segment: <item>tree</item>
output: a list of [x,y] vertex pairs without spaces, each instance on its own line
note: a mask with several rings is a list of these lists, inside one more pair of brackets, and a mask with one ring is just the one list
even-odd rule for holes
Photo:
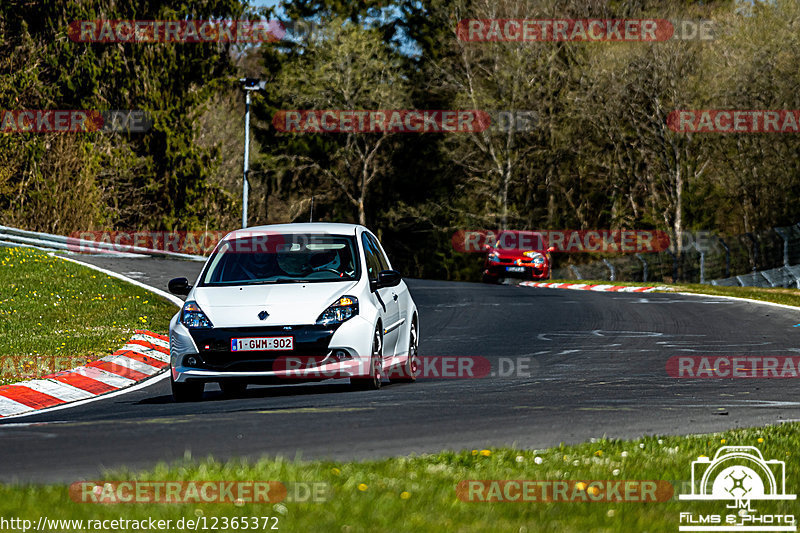
[[[300,53],[293,55],[283,67],[276,81],[278,97],[287,110],[386,110],[405,109],[408,105],[408,90],[398,57],[391,52],[376,30],[365,29],[351,22],[340,19],[332,19],[324,24],[324,30],[311,37]],[[291,153],[276,153],[276,161],[297,174],[312,174],[322,181],[331,198],[342,198],[354,208],[356,221],[364,225],[367,220],[367,202],[373,187],[391,171],[390,151],[397,135],[389,132],[367,133],[355,131],[331,134],[286,134],[287,136],[306,135],[317,138],[304,145],[294,145],[295,151]]]
[[[196,113],[233,73],[234,50],[231,44],[80,43],[68,39],[69,24],[80,20],[170,20],[222,18],[238,19],[245,11],[239,0],[149,1],[115,2],[111,0],[88,0],[80,2],[63,2],[6,0],[0,4],[0,58],[0,109],[36,109],[143,110],[149,112],[154,122],[150,132],[133,134],[76,134],[71,142],[56,141],[50,134],[18,134],[0,150],[22,154],[9,168],[14,169],[9,176],[0,175],[10,187],[0,191],[0,204],[10,220],[33,229],[66,232],[98,226],[187,228],[200,226],[205,215],[201,201],[215,190],[209,179],[214,170],[214,149],[201,147],[194,142]],[[76,193],[70,182],[81,183]]]

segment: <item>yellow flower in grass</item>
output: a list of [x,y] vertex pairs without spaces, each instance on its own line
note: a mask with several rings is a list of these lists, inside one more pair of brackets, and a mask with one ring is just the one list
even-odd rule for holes
[[480,454],[486,457],[491,456],[491,451],[487,449],[483,449],[485,450],[481,450]]
[[368,486],[366,484],[362,483],[358,485],[358,490],[364,492],[368,490]]
[[401,499],[406,500],[410,498],[411,496],[410,492],[404,491],[402,493],[401,491],[400,497]]

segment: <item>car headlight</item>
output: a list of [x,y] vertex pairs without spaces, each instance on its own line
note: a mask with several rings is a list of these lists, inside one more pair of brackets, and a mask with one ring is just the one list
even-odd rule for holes
[[319,317],[316,323],[320,325],[325,325],[340,324],[358,314],[358,299],[353,296],[342,296],[327,308]]
[[499,254],[497,252],[493,252],[488,255],[488,260],[491,262],[500,262]]
[[181,316],[181,323],[187,327],[192,328],[211,328],[214,326],[197,303],[194,301],[189,301],[184,304]]
[[533,251],[526,251],[528,252],[524,252],[524,255],[532,259],[532,263],[537,264],[542,264],[546,261],[544,257],[541,253]]

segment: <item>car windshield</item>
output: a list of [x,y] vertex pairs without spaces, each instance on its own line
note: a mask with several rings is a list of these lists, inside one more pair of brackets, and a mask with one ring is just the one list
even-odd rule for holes
[[202,277],[202,286],[218,286],[277,283],[350,281],[358,279],[359,270],[354,237],[322,234],[258,234],[224,241],[213,254]]

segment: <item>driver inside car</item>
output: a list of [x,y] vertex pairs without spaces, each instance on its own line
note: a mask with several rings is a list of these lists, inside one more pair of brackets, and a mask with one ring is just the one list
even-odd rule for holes
[[341,262],[338,252],[331,250],[316,254],[310,259],[310,264],[313,272],[324,271],[334,271],[341,276],[340,266],[341,268]]

